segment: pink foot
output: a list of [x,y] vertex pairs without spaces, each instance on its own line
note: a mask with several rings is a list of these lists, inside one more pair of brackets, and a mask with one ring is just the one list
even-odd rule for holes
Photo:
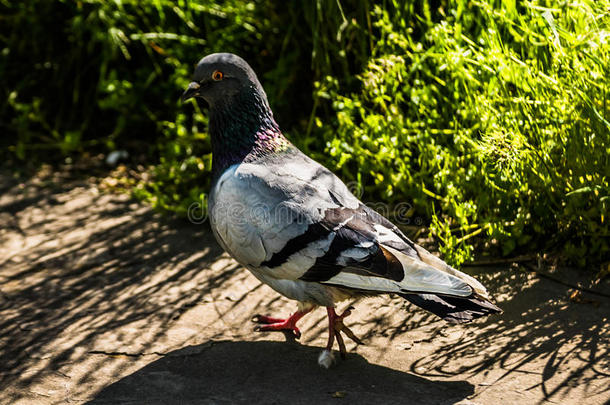
[[252,317],[252,321],[262,325],[258,325],[253,329],[256,331],[291,331],[296,339],[300,338],[301,334],[300,330],[296,325],[297,321],[312,310],[311,309],[304,311],[298,311],[293,314],[288,319],[282,319],[259,315],[255,315]]
[[329,336],[326,350],[331,353],[335,337],[339,346],[341,357],[345,359],[346,353],[346,348],[341,332],[345,333],[353,341],[358,344],[362,344],[362,341],[358,338],[355,335],[351,330],[344,325],[343,319],[351,314],[351,312],[354,308],[350,306],[349,308],[344,311],[340,316],[336,314],[334,307],[327,307],[327,311],[329,322]]

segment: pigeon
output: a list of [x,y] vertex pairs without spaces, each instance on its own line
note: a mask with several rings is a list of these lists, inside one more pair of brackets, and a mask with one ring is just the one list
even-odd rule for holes
[[209,108],[209,131],[212,147],[212,183],[208,201],[208,213],[212,231],[220,245],[240,264],[249,270],[256,278],[284,296],[298,302],[297,311],[286,319],[260,315],[253,316],[257,331],[285,331],[298,338],[301,334],[296,322],[317,307],[326,307],[329,324],[329,341],[317,360],[321,367],[328,368],[336,361],[333,346],[336,338],[341,357],[345,358],[346,349],[342,333],[357,343],[362,343],[343,322],[355,308],[350,307],[339,315],[335,310],[336,304],[343,301],[382,294],[395,294],[451,323],[461,323],[502,311],[492,301],[485,287],[473,277],[457,270],[413,242],[393,223],[360,201],[337,176],[302,152],[285,137],[275,120],[263,88],[252,68],[239,56],[229,53],[215,53],[206,56],[196,65],[192,81],[182,95],[183,102],[194,97],[204,99]]

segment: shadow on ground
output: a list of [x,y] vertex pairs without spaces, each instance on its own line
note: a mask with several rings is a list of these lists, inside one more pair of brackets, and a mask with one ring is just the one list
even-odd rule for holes
[[[504,314],[463,326],[450,326],[396,298],[370,299],[360,303],[347,322],[366,342],[366,346],[348,346],[350,357],[329,371],[319,369],[315,360],[325,343],[325,311],[317,311],[302,320],[302,343],[285,343],[279,334],[254,334],[249,319],[255,312],[286,316],[295,307],[241,269],[219,249],[207,226],[164,219],[124,195],[100,194],[93,183],[63,180],[59,182],[4,182],[0,199],[0,403],[232,403],[237,402],[300,403],[336,401],[339,395],[353,403],[383,402],[388,403],[540,403],[544,402],[602,404],[610,400],[610,302],[605,298],[586,295],[583,304],[569,301],[569,288],[514,268],[481,269],[478,275],[504,310]],[[573,270],[554,275],[575,284],[586,279]],[[608,292],[608,283],[597,287]]]
[[[466,332],[440,346],[432,353],[413,362],[410,371],[426,369],[418,375],[437,378],[456,376],[469,379],[490,374],[482,390],[512,385],[524,397],[533,392],[541,393],[539,402],[576,403],[571,401],[574,391],[581,391],[582,398],[610,398],[610,303],[607,298],[586,294],[583,303],[572,302],[568,297],[573,290],[546,279],[539,279],[524,269],[513,267],[501,271],[488,269],[478,277],[493,291],[503,299],[501,306],[505,312],[501,316],[492,318],[472,328],[466,327]],[[556,272],[555,277],[575,285],[580,284],[578,273],[573,270],[564,269]],[[610,291],[607,281],[604,285],[606,293]]]
[[[28,388],[48,379],[53,373],[64,374],[61,369],[77,364],[93,350],[100,341],[125,348],[124,339],[133,339],[133,352],[145,352],[166,333],[169,324],[223,282],[236,266],[227,260],[218,262],[221,251],[206,228],[181,221],[165,220],[125,196],[101,195],[89,183],[71,182],[67,184],[14,184],[0,199],[0,210],[2,219],[10,218],[0,229],[1,252],[0,259],[0,343],[0,387],[14,387],[12,400],[32,396]],[[78,383],[86,383],[104,362],[98,362],[97,366],[79,375]],[[34,392],[42,401],[47,395]],[[114,337],[107,334],[113,331],[120,331]],[[211,270],[211,263],[221,264]]]
[[361,355],[349,354],[348,359],[332,370],[321,370],[313,360],[319,352],[319,348],[281,342],[242,342],[218,341],[196,346],[191,346],[171,353],[104,389],[88,404],[113,404],[118,401],[149,404],[164,403],[171,397],[175,403],[232,403],[299,404],[326,403],[335,398],[343,398],[353,404],[381,403],[392,404],[405,404],[405,394],[411,403],[426,404],[455,403],[474,393],[473,385],[463,381],[438,382],[369,363]]

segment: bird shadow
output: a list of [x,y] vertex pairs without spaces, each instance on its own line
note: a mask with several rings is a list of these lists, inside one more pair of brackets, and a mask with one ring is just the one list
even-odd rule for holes
[[249,342],[211,341],[200,345],[187,347],[173,351],[105,388],[86,404],[146,403],[151,404],[178,403],[182,404],[221,403],[309,404],[314,403],[327,403],[343,398],[353,404],[383,403],[388,404],[404,404],[407,397],[410,403],[427,404],[453,404],[471,395],[475,390],[470,383],[463,381],[435,381],[370,363],[360,355],[352,353],[330,370],[321,369],[313,360],[321,349],[317,347],[287,344],[283,342],[265,341]]

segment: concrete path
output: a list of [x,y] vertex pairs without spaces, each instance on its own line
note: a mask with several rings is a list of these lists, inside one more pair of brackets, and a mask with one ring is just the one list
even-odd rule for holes
[[[250,319],[254,313],[288,315],[296,305],[264,286],[221,251],[207,226],[165,219],[124,195],[101,194],[93,183],[50,176],[21,183],[5,178],[0,185],[0,404],[231,404],[238,403],[340,404],[524,404],[549,403],[597,405],[610,402],[610,299],[585,293],[578,302],[569,299],[570,288],[514,267],[483,269],[472,272],[488,287],[506,313],[463,326],[448,325],[394,297],[368,299],[355,304],[356,310],[346,322],[367,345],[348,343],[349,357],[328,371],[317,367],[317,357],[326,340],[325,310],[319,309],[301,321],[302,337],[298,343],[279,333],[255,333]],[[586,284],[587,277],[560,270],[553,275],[567,282]],[[595,288],[609,293],[608,282]]]

